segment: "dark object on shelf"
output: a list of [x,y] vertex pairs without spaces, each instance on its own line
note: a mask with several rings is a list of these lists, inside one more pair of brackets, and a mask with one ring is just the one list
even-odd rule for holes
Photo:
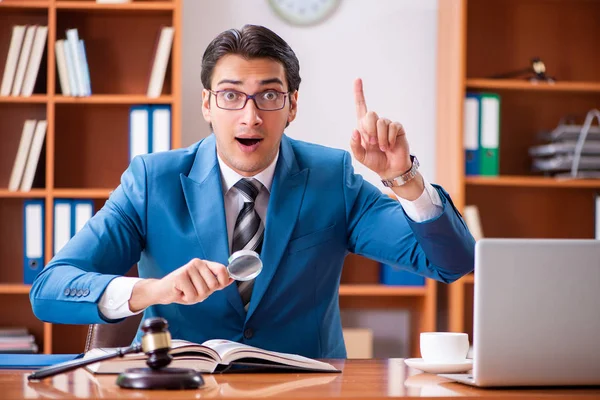
[[[544,62],[540,58],[536,57],[531,60],[531,65],[526,68],[522,69],[494,75],[489,78],[494,79],[503,79],[523,77],[525,79],[527,79],[531,82],[541,82],[553,83],[556,81],[555,78],[546,75],[546,68]],[[526,76],[522,76],[526,74]]]
[[202,376],[196,370],[179,368],[164,368],[172,361],[172,357],[169,353],[171,346],[171,337],[166,319],[156,317],[147,319],[142,324],[143,335],[141,344],[136,343],[126,349],[120,349],[114,353],[98,357],[79,359],[43,368],[29,375],[27,379],[42,379],[73,370],[100,361],[124,356],[131,353],[144,352],[148,357],[146,362],[149,368],[136,368],[127,370],[118,376],[116,384],[123,388],[134,389],[169,389],[173,390],[186,389],[196,389],[204,384]]

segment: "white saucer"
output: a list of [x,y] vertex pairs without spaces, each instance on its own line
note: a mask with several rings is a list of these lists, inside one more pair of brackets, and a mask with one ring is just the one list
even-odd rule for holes
[[425,362],[422,358],[411,358],[404,360],[407,365],[412,368],[420,370],[426,372],[435,374],[458,373],[466,372],[472,369],[473,365],[473,359],[466,359],[463,361],[452,363],[429,363]]

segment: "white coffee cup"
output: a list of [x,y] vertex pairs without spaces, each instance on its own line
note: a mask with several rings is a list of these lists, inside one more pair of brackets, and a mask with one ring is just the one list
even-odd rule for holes
[[469,349],[469,342],[467,333],[441,332],[425,332],[420,334],[420,346],[421,356],[425,362],[438,363],[450,363],[461,362],[466,359]]

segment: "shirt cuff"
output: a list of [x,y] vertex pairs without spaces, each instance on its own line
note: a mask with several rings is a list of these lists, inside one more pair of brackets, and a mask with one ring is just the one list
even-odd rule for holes
[[120,319],[138,314],[144,310],[132,312],[129,307],[129,301],[133,290],[133,286],[142,278],[126,277],[119,277],[112,280],[107,287],[98,303],[99,310],[105,318],[113,320]]
[[443,213],[443,203],[437,190],[423,177],[424,185],[424,190],[420,197],[413,201],[408,200],[398,197],[398,199],[409,218],[416,222],[423,222],[435,218]]

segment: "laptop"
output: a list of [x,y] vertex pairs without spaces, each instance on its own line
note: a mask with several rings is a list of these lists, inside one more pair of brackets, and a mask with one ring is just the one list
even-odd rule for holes
[[476,243],[475,254],[474,321],[473,346],[473,368],[470,374],[439,374],[456,381],[480,387],[600,385],[600,240],[558,239],[482,239]]

